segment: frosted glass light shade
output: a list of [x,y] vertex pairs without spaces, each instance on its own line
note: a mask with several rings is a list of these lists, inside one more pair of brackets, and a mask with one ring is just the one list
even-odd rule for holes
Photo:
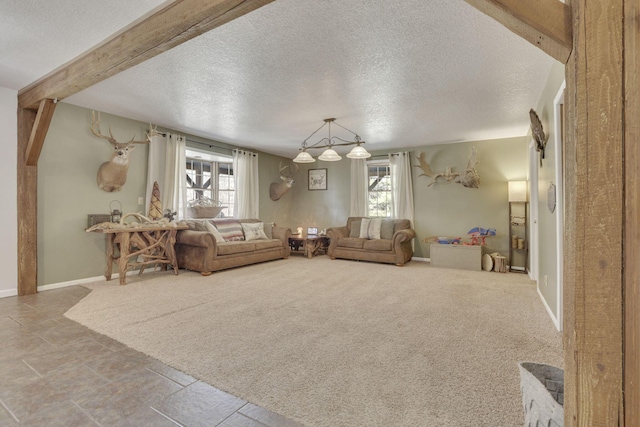
[[508,186],[509,202],[527,202],[527,181],[509,181]]
[[345,156],[352,159],[365,159],[371,157],[371,153],[367,152],[365,148],[359,145],[356,146]]
[[293,160],[293,162],[300,163],[311,163],[315,162],[315,160],[310,154],[305,151],[301,151]]
[[337,161],[341,160],[342,157],[334,150],[330,148],[327,148],[318,158],[319,160],[324,161]]

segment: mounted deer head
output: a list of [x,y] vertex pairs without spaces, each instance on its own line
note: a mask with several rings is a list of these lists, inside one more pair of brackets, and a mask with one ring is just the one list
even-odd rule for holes
[[293,177],[298,171],[298,165],[295,163],[291,163],[284,165],[281,161],[279,165],[279,170],[280,178],[283,182],[277,182],[271,183],[270,188],[270,196],[271,200],[276,201],[280,199],[283,195],[287,193],[294,183]]
[[96,120],[95,112],[92,112],[92,124],[90,129],[93,135],[99,138],[107,140],[115,149],[109,161],[103,163],[100,167],[97,174],[97,179],[98,187],[107,192],[112,192],[119,191],[125,183],[129,164],[129,155],[135,148],[134,144],[147,144],[150,140],[140,141],[135,141],[135,132],[132,139],[125,143],[117,142],[109,127],[109,136],[103,135],[100,129],[100,114]]

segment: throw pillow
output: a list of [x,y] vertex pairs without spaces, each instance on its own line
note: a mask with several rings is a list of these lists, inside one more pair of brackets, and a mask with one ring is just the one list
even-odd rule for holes
[[380,231],[381,227],[382,219],[378,218],[374,218],[372,219],[362,219],[361,222],[360,234],[359,238],[372,239],[380,239]]
[[244,232],[245,239],[246,241],[257,240],[268,240],[268,238],[264,232],[263,227],[263,222],[257,223],[242,223],[242,228]]
[[381,238],[381,239],[385,239],[390,240],[393,238],[394,230],[394,220],[383,220],[381,226],[380,234]]
[[189,230],[200,231],[207,231],[206,227],[205,226],[201,220],[188,220],[186,221],[188,228],[189,226]]
[[221,243],[226,242],[224,238],[216,227],[211,222],[207,220],[204,224],[208,232],[212,233],[214,236],[217,243]]
[[360,238],[361,221],[352,221],[351,226],[350,233],[348,237],[356,238]]
[[241,224],[238,220],[232,219],[226,219],[222,220],[214,221],[214,224],[226,242],[233,241],[244,241],[244,236],[243,229]]
[[273,227],[277,226],[274,224],[276,223],[270,223],[266,222],[268,223],[264,223],[264,232],[268,239],[272,239],[273,237],[272,233]]

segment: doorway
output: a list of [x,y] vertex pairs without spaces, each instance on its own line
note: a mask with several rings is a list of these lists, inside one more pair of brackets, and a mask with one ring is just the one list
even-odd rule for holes
[[564,264],[563,260],[564,244],[564,173],[563,168],[564,162],[563,158],[564,126],[564,95],[566,84],[564,80],[554,100],[554,131],[556,140],[555,147],[555,152],[556,162],[555,166],[556,188],[556,207],[555,211],[556,219],[556,249],[557,259],[556,264],[557,302],[556,313],[557,327],[559,331],[563,331],[563,268]]

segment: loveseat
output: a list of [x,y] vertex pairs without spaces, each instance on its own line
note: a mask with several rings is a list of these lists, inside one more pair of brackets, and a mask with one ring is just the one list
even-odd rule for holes
[[291,234],[291,229],[276,226],[270,223],[264,223],[257,219],[195,219],[185,221],[190,229],[178,231],[176,238],[175,249],[178,266],[189,270],[197,271],[204,275],[208,275],[215,271],[266,261],[289,258],[290,250],[288,241]]
[[401,267],[413,257],[412,240],[416,235],[408,219],[377,219],[373,221],[365,217],[348,217],[346,226],[329,228],[326,233],[330,238],[330,243],[327,253],[331,259],[341,258],[354,260],[371,261],[395,264]]

